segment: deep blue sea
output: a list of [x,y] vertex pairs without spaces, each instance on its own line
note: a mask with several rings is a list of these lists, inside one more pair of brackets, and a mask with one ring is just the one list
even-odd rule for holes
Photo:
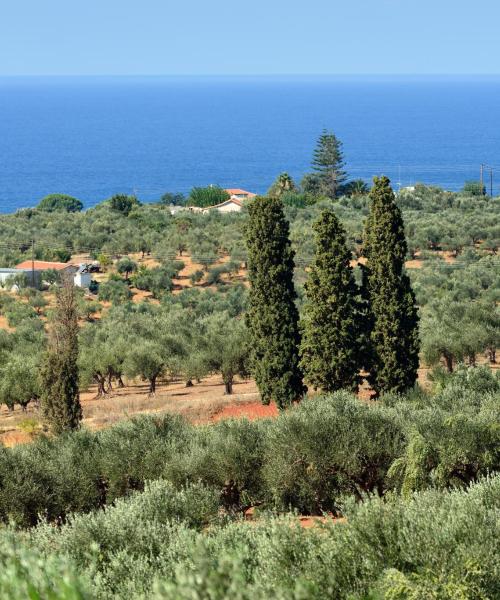
[[[264,192],[280,172],[287,171],[297,180],[308,171],[315,142],[324,127],[335,132],[343,142],[347,168],[352,177],[370,179],[374,174],[386,173],[398,188],[420,181],[437,184],[449,189],[459,189],[467,179],[478,179],[480,162],[500,166],[500,78],[392,78],[364,77],[190,78],[0,78],[0,212],[34,205],[47,193],[62,192],[74,195],[90,206],[117,192],[136,192],[142,200],[157,200],[163,192],[187,192],[192,186],[212,184]],[[494,192],[500,192],[500,168]]]

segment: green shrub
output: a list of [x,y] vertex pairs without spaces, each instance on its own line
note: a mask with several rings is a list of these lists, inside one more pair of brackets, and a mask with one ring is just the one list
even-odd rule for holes
[[[401,490],[408,497],[413,491],[436,487],[442,489],[454,486],[464,487],[486,473],[500,470],[500,412],[497,392],[482,393],[480,403],[464,383],[446,386],[437,396],[414,392],[409,397],[385,396],[381,404],[365,404],[344,392],[324,397],[311,398],[275,419],[261,421],[231,420],[204,427],[190,425],[180,417],[169,415],[159,418],[143,417],[123,422],[97,433],[83,431],[53,439],[41,437],[29,445],[3,450],[0,462],[0,519],[24,526],[36,525],[40,516],[52,522],[62,522],[74,511],[86,512],[110,504],[133,491],[142,490],[146,480],[165,479],[180,488],[187,482],[198,482],[218,488],[222,501],[236,508],[257,504],[282,510],[292,508],[307,514],[338,510],[343,496],[352,494],[360,500],[372,491],[382,495],[391,490]],[[481,389],[492,389],[478,373],[476,385]],[[224,495],[232,489],[231,501]]]
[[[167,415],[161,418],[141,417],[120,423],[102,432],[99,437],[100,454],[99,461],[99,469],[106,486],[106,501],[109,503],[131,491],[143,489],[146,480],[157,479],[168,471],[168,466],[180,453],[184,452],[191,437],[194,433],[191,427],[181,417],[174,415]],[[188,479],[184,476],[181,483]]]
[[99,473],[96,461],[98,455],[96,435],[85,432],[79,432],[74,435],[68,435],[56,440],[40,437],[32,444],[18,446],[9,451],[5,451],[3,459],[0,463],[0,515],[19,526],[35,525],[40,517],[53,521],[64,519],[67,513],[75,511],[87,511],[99,505]]
[[194,531],[218,520],[218,492],[195,483],[177,491],[171,483],[160,481],[147,483],[144,492],[135,494],[128,498],[117,500],[112,507],[86,515],[72,515],[65,526],[56,529],[50,525],[40,525],[31,535],[32,542],[47,553],[57,552],[70,557],[79,569],[85,569],[95,582],[96,592],[100,597],[135,597],[149,588],[154,578],[160,576],[172,576],[175,562],[188,559],[191,546],[195,537]]
[[222,203],[230,198],[230,194],[218,186],[210,186],[206,187],[194,187],[191,191],[187,200],[187,206],[206,207],[210,207]]
[[37,207],[40,210],[48,212],[58,211],[71,212],[80,212],[83,208],[83,203],[79,200],[69,195],[56,193],[54,194],[50,194],[44,197],[39,203]]
[[213,285],[221,283],[222,279],[222,275],[229,273],[229,267],[225,264],[221,264],[223,265],[218,265],[210,269],[207,274],[206,283],[209,285]]
[[11,304],[5,313],[9,327],[16,327],[20,325],[25,321],[29,319],[36,319],[38,315],[37,314],[34,308],[24,303],[16,302]]
[[267,427],[265,422],[250,422],[243,419],[223,421],[216,424],[197,429],[196,434],[191,437],[191,442],[185,450],[166,462],[163,473],[166,478],[180,485],[187,479],[191,481],[202,481],[221,490],[232,481],[236,488],[242,506],[263,500],[264,494],[262,476],[263,448]]
[[150,269],[141,268],[133,278],[133,283],[138,289],[152,292],[154,298],[160,298],[163,293],[171,291],[173,287],[172,274],[164,267],[154,267]]
[[99,286],[98,299],[101,301],[109,301],[115,304],[119,304],[128,300],[133,296],[126,282],[122,281],[109,280],[109,281],[101,283]]
[[74,566],[66,558],[44,555],[22,543],[13,535],[0,531],[0,597],[11,600],[82,600],[89,600],[93,597],[90,591],[90,583],[74,570]]
[[[255,599],[273,598],[342,599],[367,598],[370,589],[377,589],[383,598],[496,598],[500,592],[497,513],[500,506],[500,477],[480,482],[465,492],[442,493],[434,491],[414,495],[408,503],[396,497],[385,500],[374,498],[364,503],[350,506],[347,523],[327,525],[324,529],[302,530],[287,520],[265,521],[253,527],[242,524],[231,525],[205,540],[192,559],[179,565],[172,580],[157,585],[157,598],[179,598],[208,597],[216,599],[231,597]],[[430,595],[405,595],[397,585],[398,579],[411,582],[414,588]]]
[[132,195],[120,194],[114,194],[109,200],[109,205],[111,209],[126,216],[130,214],[133,209],[139,207],[140,203],[136,197]]
[[350,492],[360,497],[365,493],[376,491],[383,494],[386,475],[391,464],[404,450],[404,435],[401,427],[390,412],[380,407],[369,407],[345,392],[341,392],[322,398],[310,398],[301,403],[298,407],[285,413],[270,426],[267,438],[263,469],[265,485],[278,505],[284,508],[291,506],[305,513],[319,513],[337,509],[339,495]]
[[498,402],[497,398],[496,418],[492,419],[490,413],[468,414],[451,414],[437,409],[428,409],[409,414],[410,419],[407,426],[408,443],[401,457],[397,458],[392,465],[389,474],[390,481],[407,496],[415,490],[420,490],[432,487],[444,488],[451,487],[464,487],[481,476],[500,470],[500,436]]

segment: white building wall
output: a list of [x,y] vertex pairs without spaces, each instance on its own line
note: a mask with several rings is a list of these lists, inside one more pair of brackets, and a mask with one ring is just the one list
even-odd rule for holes
[[92,278],[91,274],[86,272],[82,272],[84,273],[76,273],[74,277],[74,285],[78,287],[87,288],[90,286]]

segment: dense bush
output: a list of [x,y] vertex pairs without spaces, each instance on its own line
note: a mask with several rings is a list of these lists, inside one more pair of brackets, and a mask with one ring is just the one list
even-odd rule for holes
[[[432,598],[443,600],[497,598],[500,593],[499,524],[500,480],[498,476],[481,481],[463,491],[439,492],[434,490],[413,494],[407,501],[395,495],[384,499],[372,497],[362,503],[344,502],[345,521],[304,530],[290,517],[262,519],[253,524],[220,522],[216,510],[216,493],[198,484],[176,491],[167,483],[148,484],[144,492],[121,501],[104,512],[72,516],[66,525],[56,528],[42,524],[28,535],[15,539],[11,532],[0,535],[0,591],[13,590],[13,598],[24,597],[14,589],[25,590],[31,583],[42,592],[34,598],[43,597],[47,589],[58,589],[55,598],[197,598],[254,600],[299,598],[315,600],[330,598],[357,600],[378,598],[386,600]],[[42,559],[48,562],[46,575],[42,576],[40,567]],[[211,521],[211,527],[199,530]]]
[[230,198],[230,194],[218,186],[209,186],[207,187],[196,187],[192,189],[187,200],[187,204],[190,206],[201,207],[207,207],[216,205],[222,203]]
[[383,495],[392,490],[402,490],[406,495],[429,488],[465,487],[480,476],[500,469],[499,391],[475,392],[474,387],[484,390],[484,377],[472,377],[470,390],[462,379],[466,376],[457,374],[437,395],[414,394],[407,397],[387,396],[380,405],[369,406],[343,392],[322,398],[311,398],[275,419],[253,422],[242,420],[223,422],[203,427],[193,427],[179,417],[141,418],[122,423],[96,434],[83,431],[56,439],[41,438],[30,445],[0,450],[0,518],[24,526],[34,525],[40,517],[63,522],[70,512],[87,511],[107,505],[135,490],[143,490],[146,480],[165,479],[180,488],[187,482],[199,482],[220,489],[222,503],[236,510],[258,504],[280,510],[296,509],[302,512],[320,514],[325,511],[341,512],[341,500],[347,493],[360,499],[372,492]]
[[280,508],[296,508],[302,512],[320,514],[325,511],[337,511],[339,497],[346,493],[354,494],[359,498],[370,491],[383,494],[386,488],[386,474],[393,461],[404,451],[405,443],[403,429],[396,421],[395,415],[383,408],[363,405],[347,393],[338,393],[329,397],[308,399],[295,409],[283,415],[270,426],[266,439],[266,451],[264,463],[265,486]]
[[159,298],[164,293],[172,290],[173,284],[171,274],[163,268],[159,267],[157,267],[150,269],[140,269],[133,279],[133,283],[138,289],[152,292],[154,298]]
[[128,300],[133,296],[126,282],[122,281],[109,280],[109,281],[101,283],[99,286],[98,298],[102,301],[108,301],[114,304],[119,304]]
[[74,563],[62,557],[43,554],[21,542],[16,536],[0,530],[0,597],[11,600],[65,600],[91,600],[92,596],[90,580],[86,580],[75,571]]
[[132,210],[140,205],[138,199],[134,196],[122,194],[115,194],[110,198],[109,203],[111,209],[118,212],[124,214],[122,215],[128,216]]
[[57,211],[74,212],[80,212],[83,208],[83,203],[79,200],[71,196],[64,194],[50,194],[43,198],[38,205],[37,209],[49,212]]

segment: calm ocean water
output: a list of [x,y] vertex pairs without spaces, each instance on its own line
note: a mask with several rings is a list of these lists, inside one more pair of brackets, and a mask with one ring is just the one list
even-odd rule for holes
[[[142,200],[156,200],[165,190],[186,192],[194,185],[216,184],[264,192],[279,173],[285,170],[298,179],[308,170],[315,141],[323,128],[332,129],[343,141],[348,170],[352,177],[369,179],[375,174],[384,173],[403,186],[420,181],[439,184],[449,189],[459,189],[467,179],[479,179],[479,163],[500,164],[500,78],[195,78],[0,78],[0,212],[33,205],[48,192],[72,193],[89,207],[114,193],[136,191]],[[494,192],[500,191],[500,168]]]

